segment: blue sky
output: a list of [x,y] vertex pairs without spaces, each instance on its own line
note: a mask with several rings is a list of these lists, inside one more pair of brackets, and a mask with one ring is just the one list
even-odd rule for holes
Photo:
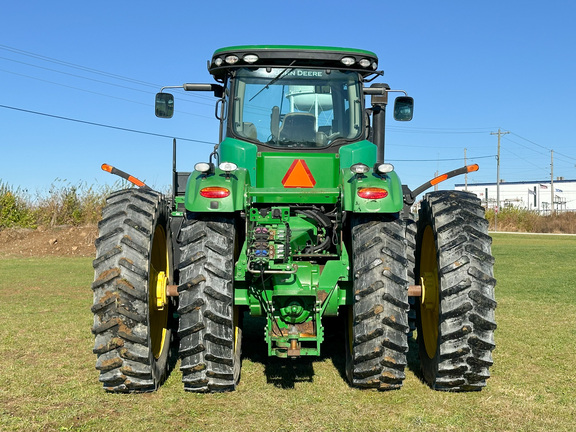
[[[404,89],[416,100],[414,121],[400,124],[388,117],[386,159],[394,164],[403,182],[414,188],[436,175],[464,164],[464,148],[470,163],[478,163],[481,170],[468,176],[468,183],[496,182],[497,129],[511,132],[502,137],[500,177],[507,181],[550,179],[550,150],[554,150],[554,175],[576,180],[576,135],[574,124],[576,93],[576,33],[574,29],[575,3],[566,1],[508,1],[460,2],[452,1],[370,2],[294,0],[290,2],[248,1],[194,2],[22,1],[3,4],[0,31],[0,181],[34,194],[48,194],[51,185],[112,185],[118,178],[99,170],[104,161],[139,177],[155,188],[166,191],[170,186],[172,136],[215,143],[218,139],[218,125],[214,117],[214,99],[206,94],[176,93],[176,115],[172,120],[156,119],[153,108],[154,94],[164,85],[179,85],[186,82],[213,82],[205,67],[214,50],[224,46],[244,44],[298,44],[343,46],[374,51],[385,74],[378,82],[386,82],[393,88]],[[212,145],[180,140],[178,170],[191,170],[195,162],[207,159]],[[162,137],[66,120],[62,118],[167,136]],[[445,184],[463,183],[463,176]]]

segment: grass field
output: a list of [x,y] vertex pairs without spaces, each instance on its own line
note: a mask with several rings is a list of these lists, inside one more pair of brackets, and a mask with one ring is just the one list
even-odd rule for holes
[[213,395],[184,393],[177,367],[157,393],[136,395],[107,394],[102,390],[94,365],[91,304],[93,271],[90,258],[0,258],[0,430],[113,431],[159,430],[278,431],[333,431],[341,430],[370,431],[571,431],[576,429],[576,287],[571,278],[576,272],[576,237],[495,234],[493,251],[496,258],[497,329],[492,376],[483,392],[457,394],[432,391],[418,379],[417,362],[412,349],[405,384],[402,390],[383,393],[350,389],[343,378],[344,354],[342,337],[338,335],[338,323],[328,323],[333,332],[324,345],[324,357],[314,360],[280,361],[265,357],[261,327],[257,321],[248,322],[254,334],[245,339],[242,380],[237,392]]

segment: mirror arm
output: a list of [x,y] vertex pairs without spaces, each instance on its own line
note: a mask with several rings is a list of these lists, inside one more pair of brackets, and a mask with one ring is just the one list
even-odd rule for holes
[[389,93],[393,92],[402,93],[406,96],[408,96],[407,92],[403,90],[389,90],[391,89],[385,91]]
[[406,96],[408,96],[407,92],[403,90],[395,90],[383,87],[366,87],[363,89],[365,95],[385,95],[383,94],[388,93],[395,92],[402,93]]
[[172,89],[183,88],[183,86],[165,86],[161,88],[160,93],[163,93],[165,89]]
[[182,88],[186,91],[212,91],[215,97],[221,98],[223,94],[224,90],[223,86],[218,84],[194,84],[186,83],[188,84],[183,84]]
[[215,97],[221,98],[223,94],[224,90],[224,86],[217,84],[195,84],[188,83],[178,86],[165,86],[161,88],[160,93],[161,93],[166,89],[182,89],[186,91],[212,91]]

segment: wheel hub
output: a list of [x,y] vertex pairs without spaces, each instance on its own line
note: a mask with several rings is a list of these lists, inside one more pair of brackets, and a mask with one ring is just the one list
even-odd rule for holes
[[433,310],[437,304],[438,292],[437,282],[434,273],[430,272],[426,272],[421,278],[421,287],[422,291],[421,302],[422,306],[427,310]]
[[156,300],[156,309],[159,311],[163,311],[167,304],[167,285],[168,279],[164,271],[160,271],[156,276],[156,288],[155,292]]

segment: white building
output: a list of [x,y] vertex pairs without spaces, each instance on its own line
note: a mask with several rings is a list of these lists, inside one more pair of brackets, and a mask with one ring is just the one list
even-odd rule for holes
[[[500,182],[500,208],[514,207],[537,211],[545,214],[550,211],[550,203],[553,198],[554,202],[554,211],[576,211],[576,180],[569,180],[559,179],[553,181],[553,190],[550,180],[542,181]],[[497,188],[495,183],[478,183],[474,184],[468,184],[467,190],[477,195],[482,201],[482,205],[488,208],[496,208]],[[455,190],[465,190],[466,186],[463,184],[455,184]]]

